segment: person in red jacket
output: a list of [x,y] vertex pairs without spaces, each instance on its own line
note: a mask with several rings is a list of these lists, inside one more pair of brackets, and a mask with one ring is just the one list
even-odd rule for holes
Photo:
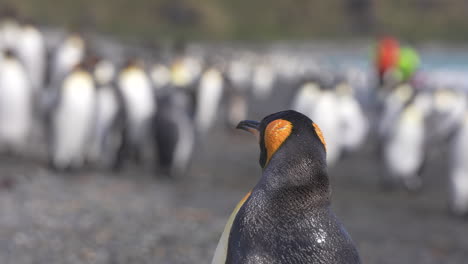
[[376,67],[380,85],[384,84],[384,75],[394,68],[398,67],[399,54],[400,50],[400,46],[398,40],[392,37],[385,37],[380,39],[377,45],[376,56]]

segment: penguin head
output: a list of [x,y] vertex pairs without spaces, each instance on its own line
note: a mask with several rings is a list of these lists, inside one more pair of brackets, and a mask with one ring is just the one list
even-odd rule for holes
[[318,125],[306,116],[298,112],[291,110],[279,112],[267,116],[260,122],[248,120],[241,121],[236,128],[245,130],[258,136],[260,148],[260,166],[265,169],[269,164],[274,163],[280,166],[285,165],[280,163],[288,163],[288,165],[299,165],[305,162],[318,168],[325,169],[326,165],[326,143],[323,135]]
[[85,45],[85,41],[81,34],[77,32],[72,32],[65,40],[65,45],[69,45],[78,49],[84,49],[86,44]]

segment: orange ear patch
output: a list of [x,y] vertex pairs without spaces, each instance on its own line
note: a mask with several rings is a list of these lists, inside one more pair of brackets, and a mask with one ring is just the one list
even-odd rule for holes
[[317,124],[315,123],[313,123],[313,128],[314,126],[315,131],[323,145],[324,145],[325,150],[327,149],[326,146],[326,144],[325,139],[321,130]]
[[267,151],[267,159],[265,165],[267,164],[273,155],[278,149],[284,141],[288,138],[291,133],[293,126],[291,122],[282,119],[278,119],[271,122],[266,127],[264,135],[264,139],[265,147]]

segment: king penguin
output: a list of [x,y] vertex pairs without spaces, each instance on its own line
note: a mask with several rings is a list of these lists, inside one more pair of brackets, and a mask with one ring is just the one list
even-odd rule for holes
[[92,66],[87,63],[80,63],[67,75],[60,87],[59,94],[52,110],[50,120],[50,129],[48,134],[50,138],[50,157],[49,161],[52,169],[59,170],[78,169],[85,163],[86,153],[93,127],[95,111],[95,86],[92,75],[90,71]]
[[50,75],[50,80],[51,84],[55,86],[59,82],[72,70],[74,66],[80,63],[83,59],[85,55],[85,42],[81,35],[77,33],[73,33],[68,36],[59,46],[56,51],[52,60],[51,70]]
[[212,264],[231,263],[343,263],[351,264],[360,262],[360,257],[350,236],[330,208],[331,192],[326,163],[326,148],[325,141],[318,125],[304,115],[292,110],[270,114],[260,122],[247,120],[239,123],[238,127],[258,135],[260,147],[260,164],[263,169],[261,178],[257,184],[239,203],[230,217],[216,249]]
[[222,75],[220,71],[214,67],[209,67],[203,74],[201,78],[199,86],[197,92],[196,103],[195,121],[197,129],[201,134],[205,134],[213,125],[216,120],[218,113],[219,108],[223,93],[224,84],[224,80]]
[[46,50],[44,38],[40,30],[31,23],[26,23],[22,25],[16,49],[20,58],[24,64],[25,67],[36,95],[38,95],[44,84],[45,73],[46,65]]
[[272,92],[276,81],[276,76],[273,67],[266,61],[261,62],[255,67],[252,78],[252,82],[253,94],[256,99],[260,100],[264,100],[268,98]]
[[88,159],[103,168],[112,168],[116,166],[118,149],[120,148],[123,141],[123,115],[122,98],[118,92],[114,81],[115,73],[115,67],[113,63],[104,59],[99,59],[96,65],[93,73],[96,84],[96,106],[95,123],[92,136],[92,143]]
[[155,143],[159,161],[159,169],[162,174],[171,177],[182,176],[186,173],[192,158],[193,150],[195,143],[195,129],[192,111],[193,107],[191,98],[184,90],[177,89],[167,89],[158,97],[158,110],[155,116],[154,129]]
[[427,158],[425,144],[427,140],[426,130],[426,121],[431,109],[432,103],[432,99],[429,94],[421,92],[415,95],[403,109],[400,114],[395,120],[389,130],[388,136],[385,138],[384,145],[383,154],[386,165],[393,179],[400,181],[407,190],[411,191],[416,191],[420,189],[422,185],[422,181],[420,175]]
[[457,130],[450,145],[450,171],[449,175],[450,177],[449,181],[450,191],[450,209],[455,215],[464,216],[468,216],[468,109],[465,109],[464,113],[464,117],[460,126]]
[[0,144],[8,151],[19,152],[24,151],[31,133],[33,118],[33,91],[26,72],[23,66],[18,58],[11,49],[4,51],[3,57],[0,61]]
[[341,124],[341,118],[339,114],[339,102],[338,97],[334,90],[330,87],[331,83],[323,86],[324,89],[321,91],[320,95],[315,104],[311,118],[320,126],[323,131],[328,143],[327,150],[327,163],[329,167],[334,166],[341,156],[342,148],[341,136],[342,137],[340,128]]
[[341,131],[343,131],[342,138],[342,144],[343,152],[350,153],[357,151],[365,141],[369,126],[367,117],[365,115],[360,103],[355,97],[352,86],[347,82],[341,82],[336,88],[336,90],[339,102],[339,110],[338,110],[341,121]]
[[307,81],[300,85],[299,89],[295,93],[292,103],[292,109],[299,112],[304,114],[309,117],[313,117],[313,113],[314,107],[319,99],[321,94],[321,90],[319,84],[313,81]]
[[117,82],[118,88],[123,100],[124,104],[126,122],[124,144],[124,155],[132,158],[138,161],[143,157],[144,153],[143,149],[144,145],[149,139],[151,128],[151,123],[157,110],[157,106],[151,81],[144,68],[143,62],[137,59],[130,59],[118,75]]

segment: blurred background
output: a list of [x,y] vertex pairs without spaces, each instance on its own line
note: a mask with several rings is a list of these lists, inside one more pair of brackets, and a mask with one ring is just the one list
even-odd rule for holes
[[327,144],[327,160],[333,192],[332,207],[356,243],[364,263],[465,263],[468,258],[468,114],[467,101],[468,81],[468,2],[460,0],[415,0],[405,1],[349,0],[307,1],[257,0],[253,1],[135,0],[54,1],[50,0],[5,0],[0,3],[0,253],[0,263],[209,263],[228,218],[238,201],[254,186],[261,176],[258,141],[246,133],[235,129],[238,122],[245,119],[259,120],[271,113],[291,109],[304,113],[322,128]]

